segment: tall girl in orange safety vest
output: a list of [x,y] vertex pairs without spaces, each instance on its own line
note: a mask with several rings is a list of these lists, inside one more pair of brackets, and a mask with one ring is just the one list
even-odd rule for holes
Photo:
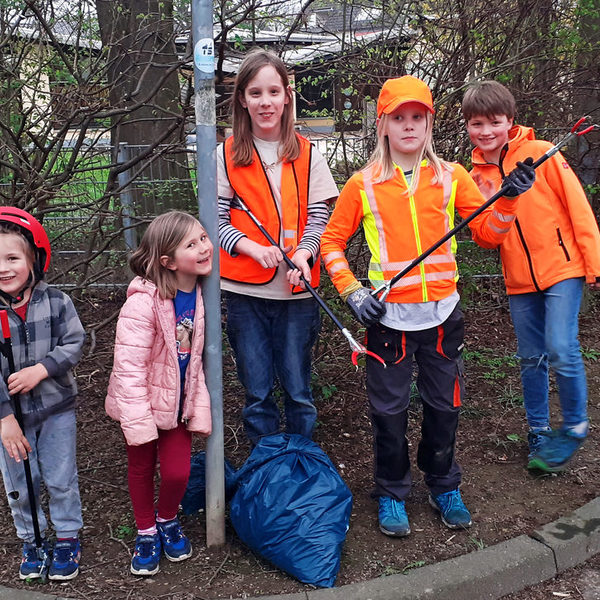
[[[273,392],[277,378],[283,391],[286,432],[311,437],[317,415],[311,392],[311,351],[320,327],[319,307],[310,294],[298,287],[301,273],[314,287],[319,283],[319,242],[328,218],[328,202],[338,196],[338,191],[324,158],[309,142],[294,131],[292,96],[286,68],[281,59],[271,52],[257,49],[249,53],[240,66],[235,82],[232,100],[232,118],[233,134],[218,150],[219,229],[221,246],[221,286],[226,300],[228,337],[235,356],[239,379],[245,388],[246,400],[243,416],[245,432],[253,446],[263,436],[280,432],[280,414]],[[238,197],[242,200],[281,247],[272,246],[236,201]],[[284,251],[298,268],[291,271],[283,260]]]
[[[320,245],[325,264],[335,286],[360,321],[368,327],[367,348],[385,361],[385,366],[367,356],[366,382],[375,442],[375,496],[379,498],[379,526],[384,535],[405,536],[411,532],[404,502],[411,488],[408,446],[406,437],[408,408],[414,356],[418,366],[417,386],[423,405],[422,436],[416,458],[430,492],[430,502],[447,526],[455,529],[471,526],[471,516],[460,496],[461,471],[453,455],[459,412],[464,389],[462,355],[464,325],[457,289],[456,240],[450,239],[393,286],[384,303],[378,300],[355,278],[344,255],[347,241],[361,223],[371,254],[368,276],[373,287],[380,287],[453,228],[455,208],[463,218],[475,211],[485,200],[464,167],[443,161],[435,155],[432,144],[433,105],[431,92],[424,82],[410,75],[385,81],[377,103],[377,146],[368,164],[349,180],[342,191]],[[517,202],[512,198],[502,198],[470,223],[473,233],[484,239],[501,241],[511,226]],[[535,175],[532,168],[525,166],[508,175],[513,198],[531,187]]]

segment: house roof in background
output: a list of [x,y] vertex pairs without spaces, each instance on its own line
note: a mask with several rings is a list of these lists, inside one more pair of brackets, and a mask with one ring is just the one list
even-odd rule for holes
[[[58,43],[70,46],[97,49],[101,49],[95,6],[91,0],[54,0],[40,6],[39,11],[51,30],[54,38]],[[30,10],[24,11],[16,7],[5,9],[5,20],[13,30],[13,35],[30,39],[50,39],[37,17],[32,14]]]

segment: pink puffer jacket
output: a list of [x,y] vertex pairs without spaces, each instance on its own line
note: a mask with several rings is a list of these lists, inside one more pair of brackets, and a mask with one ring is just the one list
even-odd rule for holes
[[[108,415],[120,423],[128,445],[140,445],[158,438],[158,429],[167,430],[177,427],[180,392],[180,376],[176,348],[176,326],[173,300],[161,298],[155,285],[137,276],[128,287],[127,299],[120,312],[117,327],[114,354],[114,364],[109,383],[105,406]],[[204,311],[201,290],[198,286],[190,362],[186,372],[182,418],[188,430],[205,435],[211,434],[210,400],[204,377],[202,358],[204,339]]]

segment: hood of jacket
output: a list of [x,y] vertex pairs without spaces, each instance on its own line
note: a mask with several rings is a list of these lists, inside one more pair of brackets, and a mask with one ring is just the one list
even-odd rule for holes
[[158,288],[154,283],[148,280],[142,278],[137,275],[130,283],[127,290],[127,297],[129,297],[136,293],[145,293],[153,297],[159,296]]

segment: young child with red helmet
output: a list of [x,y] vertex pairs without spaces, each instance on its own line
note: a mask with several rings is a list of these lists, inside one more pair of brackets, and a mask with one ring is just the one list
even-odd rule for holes
[[[49,512],[57,540],[53,548],[48,577],[52,580],[67,580],[75,577],[79,570],[80,546],[78,534],[83,525],[75,454],[76,438],[75,399],[77,391],[72,369],[81,357],[85,334],[72,302],[68,296],[42,281],[50,262],[51,252],[48,236],[40,223],[26,211],[13,207],[0,207],[0,307],[7,311],[16,371],[10,374],[7,361],[2,360],[2,377],[0,383],[0,436],[2,443],[0,454],[0,467],[18,537],[24,541],[23,553],[19,573],[21,579],[41,578],[44,566],[34,543],[33,521],[22,460],[29,460],[36,495],[43,480],[49,495]],[[43,536],[47,527],[46,518],[36,497],[39,528]],[[23,430],[15,417],[14,398],[19,395],[23,417]]]

